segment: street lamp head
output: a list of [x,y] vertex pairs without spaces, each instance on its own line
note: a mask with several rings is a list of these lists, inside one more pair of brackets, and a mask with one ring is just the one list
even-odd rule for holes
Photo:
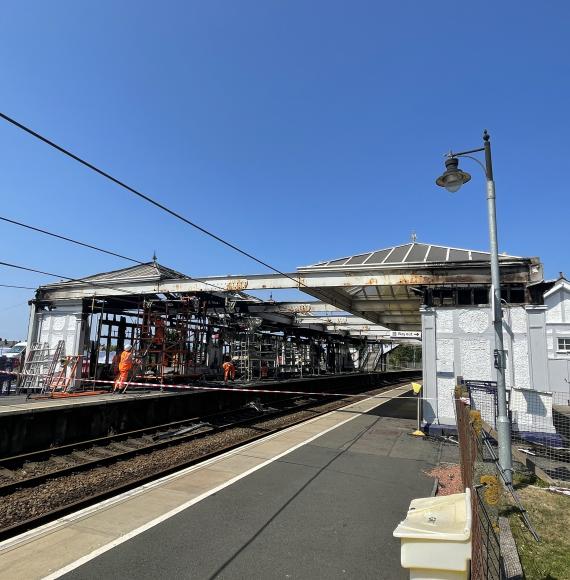
[[438,186],[443,187],[448,191],[452,193],[457,192],[463,184],[468,182],[471,178],[471,175],[463,171],[458,168],[458,158],[450,156],[445,161],[446,171],[441,176],[437,178],[436,183]]

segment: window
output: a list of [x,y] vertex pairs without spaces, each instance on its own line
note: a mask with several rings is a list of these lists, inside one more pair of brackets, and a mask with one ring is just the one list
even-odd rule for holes
[[566,338],[558,338],[558,351],[569,352],[570,354],[570,337]]
[[508,302],[512,304],[521,304],[526,302],[525,291],[524,287],[511,286],[509,289],[510,290],[509,295]]
[[471,288],[458,288],[457,301],[458,305],[471,305],[473,301],[473,297],[472,296],[473,292]]
[[486,304],[490,303],[489,302],[489,293],[490,289],[487,287],[480,287],[474,289],[474,305]]

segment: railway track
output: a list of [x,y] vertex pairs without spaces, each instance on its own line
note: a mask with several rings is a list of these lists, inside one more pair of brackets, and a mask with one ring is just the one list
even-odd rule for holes
[[262,417],[266,419],[297,411],[316,404],[318,399],[305,396],[297,396],[268,406],[260,403],[251,403],[240,409],[158,425],[152,427],[23,454],[0,460],[0,496],[24,488],[38,485],[54,477],[82,471],[98,466],[102,466],[183,442],[204,437],[213,433],[258,421]]
[[[313,397],[302,395],[271,403],[271,407],[257,403],[250,403],[244,408],[157,426],[7,458],[0,461],[0,496],[4,509],[0,508],[0,541],[148,482],[210,458],[348,404],[354,399],[355,391],[342,396]],[[409,383],[409,381],[400,381],[364,392],[371,395]]]

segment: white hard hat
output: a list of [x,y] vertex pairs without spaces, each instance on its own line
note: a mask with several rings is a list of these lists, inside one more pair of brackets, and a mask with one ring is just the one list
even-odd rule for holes
[[128,351],[132,349],[132,345],[131,344],[127,344],[126,346],[125,344],[124,350]]

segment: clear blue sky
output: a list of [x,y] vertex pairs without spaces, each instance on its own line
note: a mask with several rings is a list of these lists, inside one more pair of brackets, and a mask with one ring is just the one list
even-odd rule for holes
[[[458,194],[450,195],[433,184],[443,165],[442,154],[450,149],[478,147],[484,127],[492,134],[497,188],[501,252],[542,257],[548,277],[568,268],[568,187],[570,75],[570,4],[564,0],[542,3],[527,0],[463,2],[415,1],[259,1],[79,2],[7,2],[0,13],[1,37],[0,109],[285,271],[313,262],[406,242],[415,229],[419,241],[477,249],[488,248],[484,181],[476,165],[464,163],[474,180]],[[147,260],[156,249],[160,262],[191,275],[259,272],[262,268],[169,217],[0,120],[0,214]],[[1,223],[0,259],[73,277],[127,266],[124,262]],[[0,336],[20,338],[26,333],[28,291],[0,289]],[[1,267],[1,282],[34,286],[54,280]]]

